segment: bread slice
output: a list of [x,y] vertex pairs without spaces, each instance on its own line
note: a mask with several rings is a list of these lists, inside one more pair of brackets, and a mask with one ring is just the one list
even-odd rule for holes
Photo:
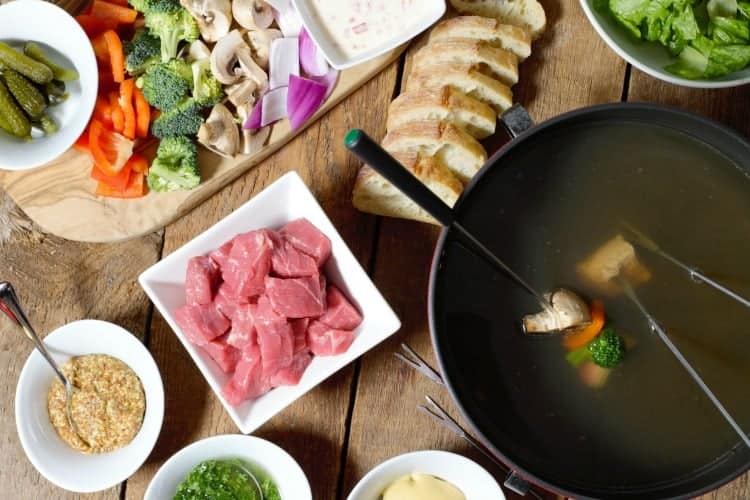
[[542,34],[546,26],[546,15],[542,6],[537,0],[449,0],[458,13],[476,15],[498,19],[501,23],[524,27],[530,31],[532,38],[536,39]]
[[403,153],[420,154],[426,156],[435,156],[441,161],[463,182],[468,182],[484,164],[487,159],[487,153],[479,142],[466,132],[450,122],[435,120],[425,120],[406,123],[389,131],[382,143],[383,148],[392,153]]
[[[368,166],[364,166],[358,174],[353,193],[353,205],[361,211],[378,215],[415,220],[435,224],[439,224],[436,220],[379,174]],[[416,154],[397,154],[396,159],[409,170],[445,203],[452,207],[460,195],[463,189],[463,185],[440,160],[434,157],[426,157]]]
[[429,43],[416,52],[413,62],[413,71],[418,71],[421,67],[444,63],[463,63],[476,64],[485,68],[489,74],[507,85],[511,86],[518,82],[518,60],[515,55],[501,48],[493,47],[484,41],[466,40],[448,40]]
[[493,46],[508,50],[521,60],[526,59],[531,53],[531,36],[529,31],[522,27],[502,23],[494,18],[478,16],[459,16],[442,21],[431,30],[429,38],[430,43],[448,40],[476,40],[483,41]]
[[435,64],[423,65],[413,70],[407,79],[406,91],[410,92],[425,89],[434,89],[446,86],[452,87],[489,105],[499,115],[512,106],[513,98],[510,88],[497,80],[483,73],[478,65],[463,63],[441,63]]
[[387,130],[392,130],[413,121],[432,120],[443,120],[448,121],[467,131],[471,135],[479,140],[494,134],[497,121],[495,111],[486,104],[453,88],[447,86],[436,89],[431,89],[406,92],[397,97],[391,104],[388,111]]

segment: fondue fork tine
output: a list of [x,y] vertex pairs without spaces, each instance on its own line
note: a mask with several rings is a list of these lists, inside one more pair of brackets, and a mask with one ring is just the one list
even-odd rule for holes
[[[490,460],[501,470],[508,475],[505,485],[508,486],[508,479],[514,477],[515,473],[511,471],[477,440],[463,429],[454,418],[435,401],[429,396],[425,396],[428,405],[417,405],[419,410],[464,440]],[[517,490],[512,488],[515,492],[524,496],[528,493],[535,498],[541,500],[541,496],[532,489]]]
[[720,283],[713,280],[693,267],[686,264],[671,255],[660,248],[658,244],[627,222],[623,222],[624,227],[636,237],[634,243],[656,254],[687,272],[693,280],[708,285],[745,306],[750,308],[750,300],[742,296]]
[[650,329],[657,335],[684,368],[726,421],[738,435],[747,447],[750,449],[750,439],[747,435],[703,380],[691,364],[671,340],[666,333],[644,306],[628,281],[621,279],[621,284],[625,293],[628,297],[636,306],[648,321]]
[[0,282],[0,310],[5,313],[8,318],[20,327],[24,333],[34,344],[36,348],[53,369],[56,375],[64,386],[66,394],[65,409],[66,417],[71,428],[83,443],[90,447],[90,444],[82,435],[77,425],[72,416],[71,407],[71,403],[74,387],[70,380],[67,378],[49,353],[41,339],[33,328],[25,313],[20,305],[20,302],[12,285],[8,282]]
[[395,352],[394,356],[416,370],[424,376],[439,385],[444,386],[443,380],[440,374],[434,369],[422,358],[406,343],[402,343],[400,346],[403,352]]

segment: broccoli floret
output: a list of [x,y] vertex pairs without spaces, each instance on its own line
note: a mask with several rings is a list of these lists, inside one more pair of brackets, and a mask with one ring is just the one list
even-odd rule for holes
[[139,82],[146,100],[153,106],[161,110],[170,110],[190,95],[192,84],[192,72],[189,64],[183,60],[174,59],[167,62],[161,62],[150,67]]
[[166,192],[192,189],[200,184],[201,177],[197,154],[197,147],[191,139],[185,136],[163,138],[157,150],[157,155],[150,167],[147,181],[150,188],[157,192]]
[[188,98],[169,110],[164,112],[152,123],[151,130],[153,135],[160,138],[171,137],[182,135],[193,136],[197,133],[200,126],[203,122],[203,117],[201,114],[201,107],[193,99]]
[[176,57],[179,44],[181,41],[192,42],[198,39],[200,34],[199,26],[196,21],[188,11],[181,7],[177,10],[171,11],[158,10],[149,8],[145,13],[145,23],[151,34],[158,37],[161,42],[161,51],[162,61],[166,62]]
[[146,11],[147,7],[147,0],[128,0],[128,2],[132,8],[142,13]]
[[605,368],[612,368],[620,364],[623,360],[625,356],[625,344],[624,339],[620,336],[611,328],[605,328],[596,338],[589,343],[587,347],[591,354],[592,361],[598,365]]
[[151,66],[161,61],[161,43],[159,39],[151,35],[145,30],[139,30],[135,35],[133,39],[125,45],[126,59],[126,69],[130,75],[134,75],[141,74]]
[[217,104],[224,96],[222,84],[211,74],[209,58],[206,58],[192,63],[193,85],[193,98],[199,105],[207,107]]

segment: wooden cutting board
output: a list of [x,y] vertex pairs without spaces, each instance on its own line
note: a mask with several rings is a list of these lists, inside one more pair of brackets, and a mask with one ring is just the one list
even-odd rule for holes
[[[174,193],[150,193],[143,198],[135,200],[122,200],[97,197],[94,193],[96,184],[89,176],[92,166],[90,157],[72,149],[48,165],[26,172],[0,172],[0,185],[29,217],[45,231],[70,240],[90,242],[113,242],[140,236],[157,230],[182,216],[252,167],[282,147],[303,130],[374,76],[399,56],[405,46],[379,58],[342,72],[332,94],[321,109],[299,130],[291,131],[287,119],[274,125],[267,145],[255,155],[225,159],[200,147],[200,162],[203,178],[202,184],[194,190]],[[154,154],[155,146],[145,153],[151,158]]]

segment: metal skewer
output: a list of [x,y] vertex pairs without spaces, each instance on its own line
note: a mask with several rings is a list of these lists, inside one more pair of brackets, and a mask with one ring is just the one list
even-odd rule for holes
[[684,356],[671,340],[666,333],[651,315],[639,299],[632,287],[626,280],[622,279],[621,282],[625,293],[629,298],[638,308],[648,321],[650,328],[662,341],[692,378],[702,391],[709,399],[722,416],[738,435],[747,447],[750,449],[750,439],[719,400]]
[[394,356],[419,372],[424,376],[430,380],[441,386],[444,386],[444,382],[440,374],[434,369],[407,344],[403,343],[400,346],[403,352],[395,352]]
[[644,248],[660,256],[688,273],[693,280],[708,285],[733,299],[750,308],[750,300],[740,295],[736,292],[716,281],[710,278],[693,267],[686,264],[667,253],[662,249],[651,239],[628,223],[624,222],[623,224],[627,230],[633,234],[636,238],[635,243]]

